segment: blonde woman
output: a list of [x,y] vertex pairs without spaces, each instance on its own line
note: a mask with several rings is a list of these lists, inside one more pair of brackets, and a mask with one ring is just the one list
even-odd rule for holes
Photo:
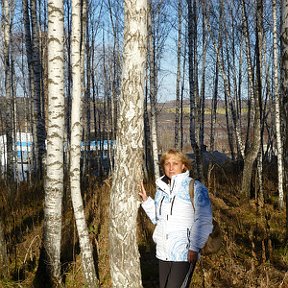
[[[173,288],[188,287],[200,252],[212,230],[212,214],[211,205],[207,189],[204,184],[197,180],[194,181],[194,193],[193,206],[190,198],[189,187],[189,183],[193,179],[189,177],[189,171],[191,168],[191,163],[188,157],[181,152],[175,149],[170,149],[161,156],[160,165],[164,172],[163,176],[156,180],[156,189],[155,200],[148,196],[142,183],[139,194],[143,200],[141,205],[148,216],[156,226],[153,235],[153,239],[156,244],[156,256],[159,260],[159,288]],[[186,277],[186,284],[182,285]]]

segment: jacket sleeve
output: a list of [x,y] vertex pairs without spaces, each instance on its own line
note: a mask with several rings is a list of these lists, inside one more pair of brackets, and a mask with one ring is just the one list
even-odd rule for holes
[[209,197],[208,191],[204,184],[196,180],[194,184],[194,197],[193,201],[194,205],[194,222],[192,225],[190,233],[190,237],[189,250],[199,252],[201,248],[205,245],[209,235],[212,231],[213,226],[212,223],[212,212],[211,203]]
[[156,214],[155,201],[149,196],[146,201],[142,202],[141,207],[142,205],[142,207],[146,213],[148,217],[149,217],[153,224],[156,224]]

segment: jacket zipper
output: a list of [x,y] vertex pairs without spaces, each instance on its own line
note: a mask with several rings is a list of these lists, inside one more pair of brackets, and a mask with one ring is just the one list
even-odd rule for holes
[[176,196],[174,196],[172,202],[171,206],[170,215],[172,215],[172,212],[175,199]]
[[161,215],[161,214],[162,210],[161,212],[162,208],[162,204],[164,200],[165,196],[162,196],[162,198],[160,202],[159,211],[159,215]]

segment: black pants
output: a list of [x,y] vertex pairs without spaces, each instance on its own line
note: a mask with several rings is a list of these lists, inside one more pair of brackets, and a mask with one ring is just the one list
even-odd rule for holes
[[[165,261],[159,260],[159,288],[180,288],[190,267],[190,263],[188,262],[179,262]],[[192,274],[191,272],[190,279],[191,280],[193,272]],[[188,288],[189,287],[189,283],[187,287]]]

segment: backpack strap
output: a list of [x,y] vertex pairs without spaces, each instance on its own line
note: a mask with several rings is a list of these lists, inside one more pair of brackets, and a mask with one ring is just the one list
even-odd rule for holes
[[192,206],[195,212],[194,201],[194,185],[195,181],[192,177],[191,180],[189,184],[189,190],[190,198],[192,205]]

